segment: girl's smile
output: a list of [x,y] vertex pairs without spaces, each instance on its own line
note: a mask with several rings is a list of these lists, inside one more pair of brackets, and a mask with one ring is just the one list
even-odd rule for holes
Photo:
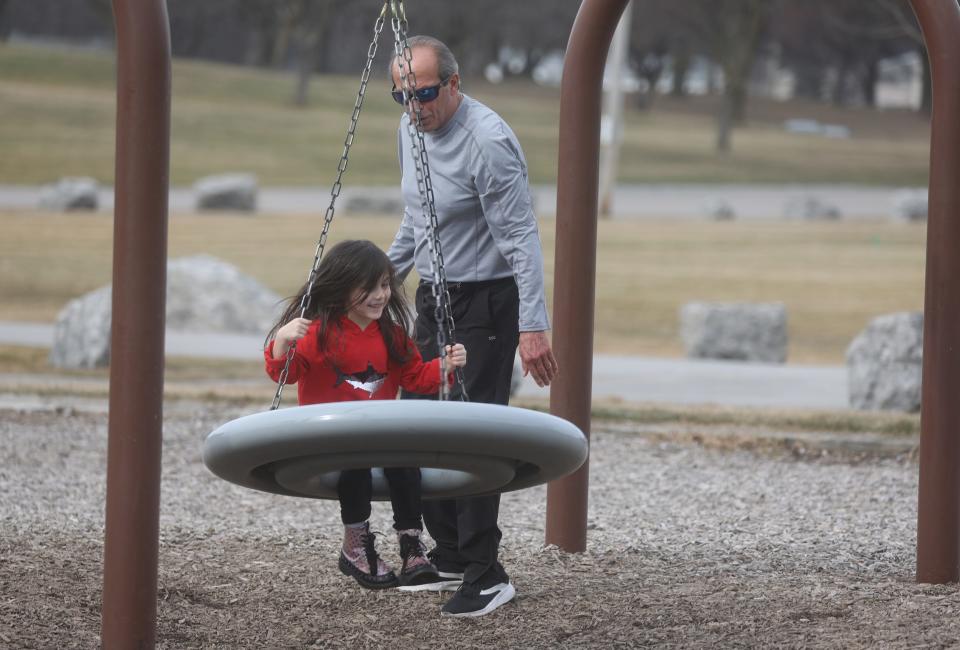
[[364,288],[358,288],[353,291],[350,297],[350,307],[347,313],[348,318],[364,329],[372,322],[380,319],[391,297],[390,278],[385,274],[380,280],[379,285],[365,295]]

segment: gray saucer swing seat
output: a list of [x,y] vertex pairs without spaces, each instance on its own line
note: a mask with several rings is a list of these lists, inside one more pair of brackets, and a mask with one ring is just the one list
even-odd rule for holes
[[459,497],[513,491],[554,480],[576,470],[587,459],[588,447],[585,435],[572,423],[548,414],[520,408],[480,403],[413,400],[374,400],[318,404],[257,413],[228,422],[208,435],[203,447],[203,462],[216,476],[245,487],[278,494],[336,500],[339,470],[373,467],[373,499],[390,500],[387,485],[380,467],[421,467],[424,499]]

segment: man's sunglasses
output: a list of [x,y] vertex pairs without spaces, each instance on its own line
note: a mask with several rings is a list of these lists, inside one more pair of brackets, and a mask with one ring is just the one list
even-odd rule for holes
[[[448,84],[449,78],[434,86],[416,89],[413,94],[417,100],[422,104],[431,102],[439,97],[440,89]],[[406,99],[404,91],[398,89],[394,86],[391,92],[392,97],[397,103],[402,105],[406,103]]]

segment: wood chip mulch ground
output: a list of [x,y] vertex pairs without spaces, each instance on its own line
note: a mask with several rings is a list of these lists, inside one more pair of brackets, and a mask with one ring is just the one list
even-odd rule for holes
[[[546,489],[539,487],[502,497],[503,560],[519,593],[515,601],[478,620],[450,620],[438,616],[445,595],[365,591],[337,571],[336,561],[341,531],[336,503],[266,495],[227,484],[210,474],[199,459],[204,435],[243,410],[235,406],[196,404],[167,410],[164,445],[157,635],[159,648],[551,648],[710,647],[903,648],[960,646],[960,588],[915,584],[917,466],[912,455],[779,454],[775,449],[711,446],[679,429],[677,441],[597,425],[593,434],[588,551],[571,555],[542,545]],[[0,421],[0,648],[95,648],[99,645],[107,420],[104,413],[70,410],[1,410]],[[389,509],[377,502],[373,520],[375,529],[390,532]],[[378,541],[382,554],[396,560],[396,539],[387,534]]]

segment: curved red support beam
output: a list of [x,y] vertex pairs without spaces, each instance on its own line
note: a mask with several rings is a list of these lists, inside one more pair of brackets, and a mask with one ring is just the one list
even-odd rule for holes
[[[560,372],[551,388],[550,412],[573,423],[589,436],[590,424],[596,260],[600,118],[603,73],[610,44],[618,22],[629,0],[584,0],[574,23],[566,52],[561,88],[554,286],[554,310],[553,339]],[[548,487],[545,542],[571,552],[583,552],[586,547],[589,459],[572,475],[551,483]]]
[[922,384],[920,466],[917,547],[917,581],[927,583],[957,582],[960,578],[960,381],[960,202],[960,4],[955,0],[910,0],[923,32],[931,64],[933,95],[925,292]]
[[102,645],[105,649],[155,647],[160,485],[170,132],[170,39],[165,0],[113,0],[117,40],[117,108],[111,357],[102,623]]

